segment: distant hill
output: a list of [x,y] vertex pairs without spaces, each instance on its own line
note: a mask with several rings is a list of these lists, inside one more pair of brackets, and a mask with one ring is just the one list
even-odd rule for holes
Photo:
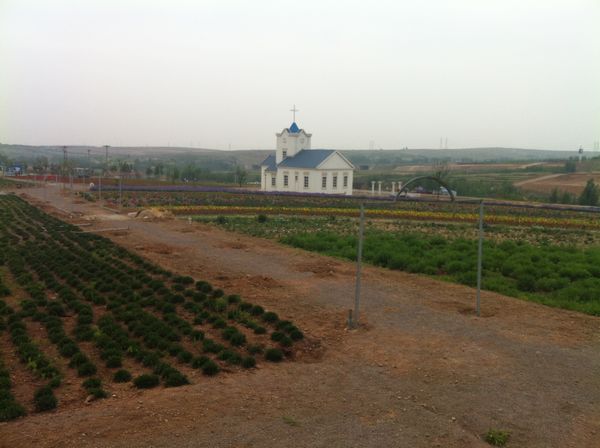
[[[557,160],[577,156],[577,150],[565,151],[542,150],[515,148],[499,148],[430,149],[380,150],[340,150],[355,166],[386,167],[408,164],[420,164],[438,161],[446,161],[467,163]],[[213,169],[223,169],[240,164],[250,168],[259,164],[274,150],[242,150],[228,151],[200,148],[178,147],[109,147],[109,159],[145,160],[149,159],[209,165]],[[40,156],[45,156],[52,160],[61,160],[63,156],[62,146],[37,146],[0,144],[0,155],[4,154],[14,160],[30,160]],[[82,146],[68,146],[69,158],[76,160],[81,159],[85,161],[89,150],[92,163],[101,163],[104,159],[106,150],[102,147]],[[588,152],[587,156],[600,154]]]

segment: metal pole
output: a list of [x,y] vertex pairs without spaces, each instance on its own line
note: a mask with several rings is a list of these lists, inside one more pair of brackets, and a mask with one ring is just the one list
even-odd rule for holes
[[480,203],[479,218],[479,229],[478,250],[477,273],[477,284],[476,307],[476,313],[479,318],[480,314],[480,301],[481,291],[482,269],[482,256],[483,234],[484,201],[483,203],[483,199]]
[[99,203],[102,199],[102,172],[101,172],[98,178],[99,178]]
[[119,178],[119,207],[122,208],[122,175],[120,175]]
[[360,211],[360,216],[359,233],[357,255],[356,287],[355,288],[355,304],[353,320],[353,327],[357,327],[359,322],[359,307],[360,303],[361,281],[361,271],[362,251],[363,247],[364,225],[365,216],[364,215],[364,204],[361,204]]

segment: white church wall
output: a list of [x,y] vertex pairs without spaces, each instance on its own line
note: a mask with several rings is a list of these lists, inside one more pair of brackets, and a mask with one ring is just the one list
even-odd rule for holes
[[[263,191],[284,191],[304,193],[316,193],[337,194],[352,195],[353,173],[351,169],[330,170],[314,169],[281,169],[276,172],[266,171],[263,167],[262,171],[261,184]],[[308,177],[308,187],[305,187],[305,177]],[[323,188],[323,178],[326,177],[325,186]],[[346,176],[347,182],[343,182]],[[287,186],[286,183],[286,175],[287,177]]]

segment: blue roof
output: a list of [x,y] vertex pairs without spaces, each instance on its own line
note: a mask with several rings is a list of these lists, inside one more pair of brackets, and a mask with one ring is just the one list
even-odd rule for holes
[[319,165],[332,154],[336,152],[335,150],[313,149],[309,150],[301,150],[295,155],[284,159],[277,167],[303,168],[315,168]]
[[289,129],[289,132],[292,133],[297,133],[301,130],[295,122],[293,122]]
[[269,171],[276,171],[277,167],[276,166],[276,159],[275,155],[269,155],[261,164],[261,166],[267,166],[266,170]]

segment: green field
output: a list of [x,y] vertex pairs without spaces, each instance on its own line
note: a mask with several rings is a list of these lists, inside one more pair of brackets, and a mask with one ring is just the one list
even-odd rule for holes
[[[600,316],[600,232],[546,228],[518,228],[503,226],[487,226],[483,262],[483,289],[548,305]],[[433,276],[445,280],[475,287],[477,256],[477,232],[474,226],[465,224],[419,223],[402,221],[368,220],[365,232],[363,260],[377,266]],[[350,218],[281,217],[232,217],[196,217],[198,221],[211,222],[230,230],[273,239],[288,245],[349,260],[356,260],[357,247],[357,220]]]

